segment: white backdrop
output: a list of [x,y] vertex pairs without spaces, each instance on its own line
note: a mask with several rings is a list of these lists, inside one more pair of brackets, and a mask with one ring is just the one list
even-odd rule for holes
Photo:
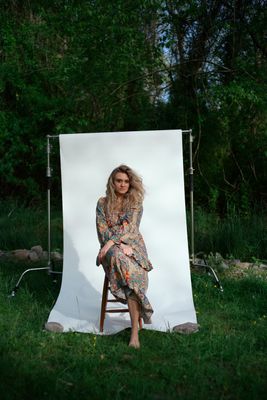
[[[149,274],[149,288],[147,294],[154,310],[152,325],[143,325],[144,328],[165,331],[185,322],[197,323],[192,294],[186,225],[184,190],[182,143],[182,130],[157,131],[75,134],[60,135],[64,238],[64,257],[62,283],[59,295],[47,321],[60,323],[66,331],[92,332],[99,333],[99,320],[104,272],[102,267],[96,267],[95,260],[99,249],[95,221],[95,211],[98,198],[105,195],[107,179],[113,169],[121,164],[127,164],[141,176],[146,190],[143,216],[140,229],[145,241],[150,259],[154,268]],[[104,333],[111,334],[130,326],[129,313],[106,314]]]

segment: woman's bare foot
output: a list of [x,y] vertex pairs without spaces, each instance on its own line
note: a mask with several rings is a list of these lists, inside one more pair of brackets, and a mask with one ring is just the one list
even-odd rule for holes
[[139,336],[138,335],[139,328],[138,324],[139,316],[139,306],[138,302],[130,298],[128,298],[128,306],[130,314],[132,327],[131,331],[131,335],[130,339],[129,346],[138,349],[140,348]]
[[138,349],[140,348],[140,344],[139,339],[138,337],[132,338],[132,336],[129,343],[129,347],[134,347],[132,348]]

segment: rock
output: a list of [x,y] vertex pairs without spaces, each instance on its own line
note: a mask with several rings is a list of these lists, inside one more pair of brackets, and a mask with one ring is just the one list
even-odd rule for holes
[[259,267],[261,269],[267,269],[267,265],[265,264],[260,264]]
[[29,253],[29,259],[34,262],[39,260],[42,259],[43,255],[43,250],[41,246],[39,245],[32,247]]
[[230,261],[232,265],[233,264],[236,265],[241,263],[242,262],[238,259],[234,259],[236,260],[232,260]]
[[29,259],[29,255],[30,251],[26,249],[17,249],[19,250],[15,250],[10,253],[12,258],[13,257],[16,258],[18,260],[27,260]]
[[[63,257],[61,253],[57,252],[51,252],[50,254],[51,260],[58,261],[62,261],[63,259]],[[48,260],[48,253],[47,251],[43,251],[42,254],[41,259],[44,260]]]
[[35,245],[37,246],[33,246],[30,251],[33,252],[35,252],[38,256],[40,258],[42,257],[43,251],[42,247],[39,245]]
[[216,252],[214,257],[211,256],[211,260],[213,258],[215,259],[213,260],[215,265],[213,266],[216,267],[220,270],[224,270],[229,268],[229,267],[224,260],[221,254],[217,252]]
[[199,324],[195,323],[187,322],[182,324],[174,326],[173,328],[173,332],[177,332],[183,334],[189,334],[198,332],[199,328]]
[[62,255],[58,252],[51,252],[51,259],[53,259],[55,261],[61,261],[63,259]]
[[45,324],[45,328],[47,331],[54,332],[63,332],[64,328],[63,327],[60,323],[54,322],[49,322]]
[[229,265],[224,261],[222,261],[220,265],[221,268],[225,270],[225,269],[229,269]]
[[235,264],[238,268],[245,269],[249,269],[252,265],[251,263],[247,262],[237,262],[239,263]]
[[34,251],[30,251],[28,256],[31,262],[32,261],[34,262],[39,261],[39,257],[37,253]]

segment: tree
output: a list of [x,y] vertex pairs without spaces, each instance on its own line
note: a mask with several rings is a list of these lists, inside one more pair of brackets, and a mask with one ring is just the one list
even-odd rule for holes
[[262,201],[266,195],[265,187],[266,179],[266,155],[259,149],[266,148],[266,80],[265,76],[266,66],[266,48],[260,44],[266,25],[266,9],[263,1],[209,1],[205,0],[191,1],[173,1],[164,2],[160,29],[163,45],[167,50],[169,93],[168,101],[161,104],[161,115],[169,116],[164,121],[164,127],[175,127],[192,128],[195,135],[195,163],[199,176],[196,187],[197,197],[201,203],[224,212],[227,208],[227,204],[234,203],[244,211],[248,211],[252,201]]
[[147,36],[147,31],[155,11],[153,1],[138,1],[134,2],[118,0],[111,3],[101,0],[96,1],[82,0],[78,5],[76,1],[40,1],[34,3],[14,1],[1,6],[1,14],[3,22],[1,29],[1,45],[2,65],[1,84],[2,98],[0,122],[1,126],[1,140],[3,145],[1,169],[1,183],[3,191],[6,195],[23,195],[27,198],[36,197],[40,189],[40,176],[44,175],[46,161],[44,156],[45,135],[72,132],[142,129],[148,126],[151,113],[150,93],[146,87],[146,76],[155,59],[153,47]]
[[1,92],[0,137],[2,143],[0,172],[3,195],[24,196],[28,199],[35,198],[44,191],[45,157],[45,136],[49,134],[127,130],[192,128],[194,136],[194,163],[196,171],[196,198],[200,204],[224,213],[230,203],[246,212],[252,203],[266,201],[266,152],[266,103],[266,40],[267,13],[264,0],[165,0],[118,0],[111,2],[100,0],[61,0],[51,1],[37,0],[33,2],[13,0],[1,5],[0,47],[1,67],[0,88]]

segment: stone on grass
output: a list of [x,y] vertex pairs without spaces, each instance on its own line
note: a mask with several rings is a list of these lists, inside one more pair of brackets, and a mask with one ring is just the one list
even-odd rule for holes
[[187,322],[182,324],[174,326],[173,328],[173,332],[176,332],[184,334],[189,334],[198,332],[199,328],[199,324],[195,323]]
[[54,332],[63,332],[64,328],[63,327],[60,323],[54,322],[49,322],[45,324],[45,328],[47,331]]
[[61,261],[63,259],[62,255],[58,252],[51,252],[51,258],[55,261]]
[[37,253],[34,251],[30,251],[29,254],[29,260],[34,262],[39,261],[39,257]]
[[238,265],[242,264],[241,260],[237,259],[238,260],[232,260],[232,264],[236,265],[234,266],[240,266]]
[[236,264],[237,267],[243,269],[249,269],[252,265],[251,263],[247,262],[240,262]]
[[19,250],[15,250],[11,252],[11,256],[18,260],[27,260],[29,259],[29,255],[30,251],[26,249],[17,249]]
[[42,247],[39,245],[35,245],[37,246],[33,246],[30,251],[33,252],[35,252],[38,256],[40,258],[42,257],[43,251]]
[[222,261],[220,265],[220,266],[223,270],[228,269],[229,269],[229,265],[224,261]]

